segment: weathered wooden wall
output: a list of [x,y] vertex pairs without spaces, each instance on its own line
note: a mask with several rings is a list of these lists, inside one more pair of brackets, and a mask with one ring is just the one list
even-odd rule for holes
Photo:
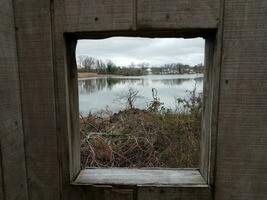
[[252,200],[258,200],[267,199],[267,22],[267,1],[263,0],[225,0],[223,35],[223,46],[221,76],[220,103],[219,122],[218,133],[216,174],[215,187],[215,199],[221,200],[225,199]]
[[[66,38],[70,40],[73,35],[80,37],[85,38],[97,31],[106,32],[113,32],[114,35],[119,34],[130,35],[130,32],[137,31],[144,32],[148,30],[179,30],[183,34],[189,32],[193,32],[197,35],[201,34],[208,29],[214,29],[218,27],[220,10],[220,1],[195,1],[181,2],[172,0],[165,4],[159,1],[158,2],[145,0],[140,1],[132,0],[128,1],[122,0],[114,0],[116,1],[106,0],[101,2],[93,0],[84,1],[80,0],[76,1],[68,0],[55,0],[53,6],[52,26],[53,32],[53,42],[54,46],[53,51],[55,61],[54,65],[55,73],[55,82],[57,114],[57,127],[61,140],[59,146],[62,158],[61,169],[61,178],[63,185],[63,198],[70,198],[70,194],[74,194],[74,190],[67,186],[70,178],[75,177],[79,169],[77,165],[79,152],[75,152],[75,148],[79,139],[79,134],[74,130],[78,127],[71,127],[68,131],[68,120],[78,119],[78,116],[73,116],[78,111],[68,101],[72,101],[73,89],[68,91],[68,88],[75,88],[75,83],[72,83],[70,77],[75,77],[75,69],[69,69],[72,61],[66,58],[67,52],[69,56],[72,50],[66,48]],[[206,188],[200,188],[198,192],[192,193],[190,189],[184,189],[176,190],[176,194],[172,197],[183,199],[192,198],[209,199],[211,191]],[[85,198],[99,199],[102,194],[101,190],[95,190],[83,188],[86,192]],[[144,194],[138,194],[145,191],[141,187],[136,191],[139,200],[147,198]],[[171,189],[165,188],[166,192],[159,197],[159,199],[169,198],[168,193]],[[67,106],[71,109],[71,116],[68,116]],[[72,150],[70,155],[65,150],[69,148]],[[77,195],[82,195],[83,193],[75,191]],[[68,33],[72,35],[64,35],[64,33]],[[70,142],[72,147],[70,147],[68,142]],[[198,9],[203,10],[200,13]]]
[[21,116],[20,89],[19,84],[19,79],[15,33],[15,29],[12,0],[1,0],[0,3],[0,174],[0,199],[7,200],[23,199],[24,200],[28,199],[27,194],[26,172],[25,165],[24,140],[23,135],[23,130]]
[[[185,1],[171,0],[167,1],[153,0],[76,0],[13,0],[0,0],[0,153],[0,199],[59,200],[90,199],[94,200],[123,198],[152,199],[191,199],[240,200],[267,199],[267,86],[267,2],[263,0],[189,0]],[[70,186],[70,182],[78,172],[79,150],[70,150],[70,146],[77,146],[77,135],[72,134],[77,127],[70,126],[70,121],[76,117],[74,112],[68,112],[78,110],[74,107],[69,107],[72,97],[77,91],[71,93],[68,87],[76,87],[71,79],[75,74],[75,70],[69,69],[71,61],[67,55],[73,53],[66,45],[76,45],[66,40],[65,33],[77,33],[84,38],[91,31],[143,31],[156,30],[167,31],[172,29],[187,33],[201,34],[210,30],[217,30],[218,39],[221,55],[217,62],[221,70],[219,94],[218,133],[217,142],[214,187],[208,188],[146,188],[140,187],[128,188],[121,194],[111,188]],[[133,189],[134,196],[129,195]]]

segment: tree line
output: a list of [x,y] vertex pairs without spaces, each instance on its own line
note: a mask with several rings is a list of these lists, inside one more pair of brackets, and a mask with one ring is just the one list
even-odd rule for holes
[[204,71],[204,65],[200,64],[193,66],[188,65],[180,63],[175,63],[163,64],[165,65],[154,67],[156,66],[150,66],[149,63],[140,63],[138,64],[132,63],[128,66],[119,66],[110,60],[105,61],[91,57],[87,56],[80,56],[77,58],[78,72],[85,72],[101,74],[123,75],[126,76],[137,76],[149,74],[182,74],[203,73]]
[[163,74],[161,75],[168,74],[187,74],[200,73],[204,73],[204,68],[203,64],[199,64],[194,66],[186,65],[188,64],[176,63],[171,63],[167,64],[162,65],[164,66],[156,67],[151,67],[151,73],[154,74]]
[[79,56],[77,60],[78,61],[77,66],[78,64],[78,72],[88,72],[102,74],[125,75],[123,76],[136,76],[143,75],[147,74],[147,70],[148,64],[144,63],[136,65],[133,63],[129,66],[119,66],[110,60],[108,60],[105,62],[100,59],[92,58],[94,57],[84,56]]

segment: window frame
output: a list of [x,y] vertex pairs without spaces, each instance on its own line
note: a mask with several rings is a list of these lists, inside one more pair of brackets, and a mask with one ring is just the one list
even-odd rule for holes
[[[68,137],[69,146],[70,182],[74,185],[93,185],[98,183],[92,183],[88,180],[87,184],[78,183],[79,181],[86,172],[80,169],[80,138],[79,129],[78,84],[76,60],[75,52],[78,39],[101,39],[118,36],[158,38],[186,38],[203,37],[205,40],[205,59],[204,63],[205,69],[203,91],[203,109],[201,141],[199,174],[201,175],[205,183],[199,187],[213,185],[214,179],[215,153],[216,149],[218,105],[219,87],[220,61],[220,49],[216,31],[215,29],[204,29],[200,30],[193,30],[187,31],[173,30],[169,31],[163,30],[137,31],[102,31],[73,33],[65,33],[66,59],[67,57],[67,75],[68,103],[69,127],[70,131]],[[189,185],[198,187],[200,185],[192,182]],[[172,184],[173,187],[181,187],[181,185]],[[178,168],[173,170],[180,171],[184,169]],[[189,170],[195,171],[195,169],[186,169]],[[117,184],[112,184],[107,182],[107,184],[115,185]],[[159,181],[158,186],[162,185]],[[159,169],[163,171],[168,169]],[[95,169],[91,169],[92,172]]]

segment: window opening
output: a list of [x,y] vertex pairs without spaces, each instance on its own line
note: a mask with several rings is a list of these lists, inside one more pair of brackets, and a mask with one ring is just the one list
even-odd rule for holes
[[181,168],[198,168],[200,155],[201,119],[202,115],[204,64],[204,39],[200,38],[191,39],[169,38],[112,37],[103,39],[78,40],[76,51],[76,58],[78,73],[81,149],[81,168],[92,167],[118,167],[139,168],[146,167]]

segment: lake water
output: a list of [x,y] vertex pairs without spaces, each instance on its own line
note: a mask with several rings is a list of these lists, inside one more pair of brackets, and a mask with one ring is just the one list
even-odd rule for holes
[[122,109],[126,107],[125,101],[122,97],[126,95],[130,88],[139,91],[140,98],[136,99],[135,106],[138,108],[146,108],[149,103],[152,99],[152,88],[157,88],[157,95],[161,102],[163,102],[165,107],[169,108],[174,109],[176,104],[174,100],[178,97],[187,97],[188,93],[185,91],[192,91],[196,85],[198,92],[202,92],[203,88],[203,74],[187,74],[185,75],[157,75],[135,76],[124,77],[120,76],[106,77],[94,77],[82,79],[78,79],[79,93],[79,108],[81,114],[86,115],[90,112],[95,113],[103,109],[107,109],[113,112],[117,112]]

